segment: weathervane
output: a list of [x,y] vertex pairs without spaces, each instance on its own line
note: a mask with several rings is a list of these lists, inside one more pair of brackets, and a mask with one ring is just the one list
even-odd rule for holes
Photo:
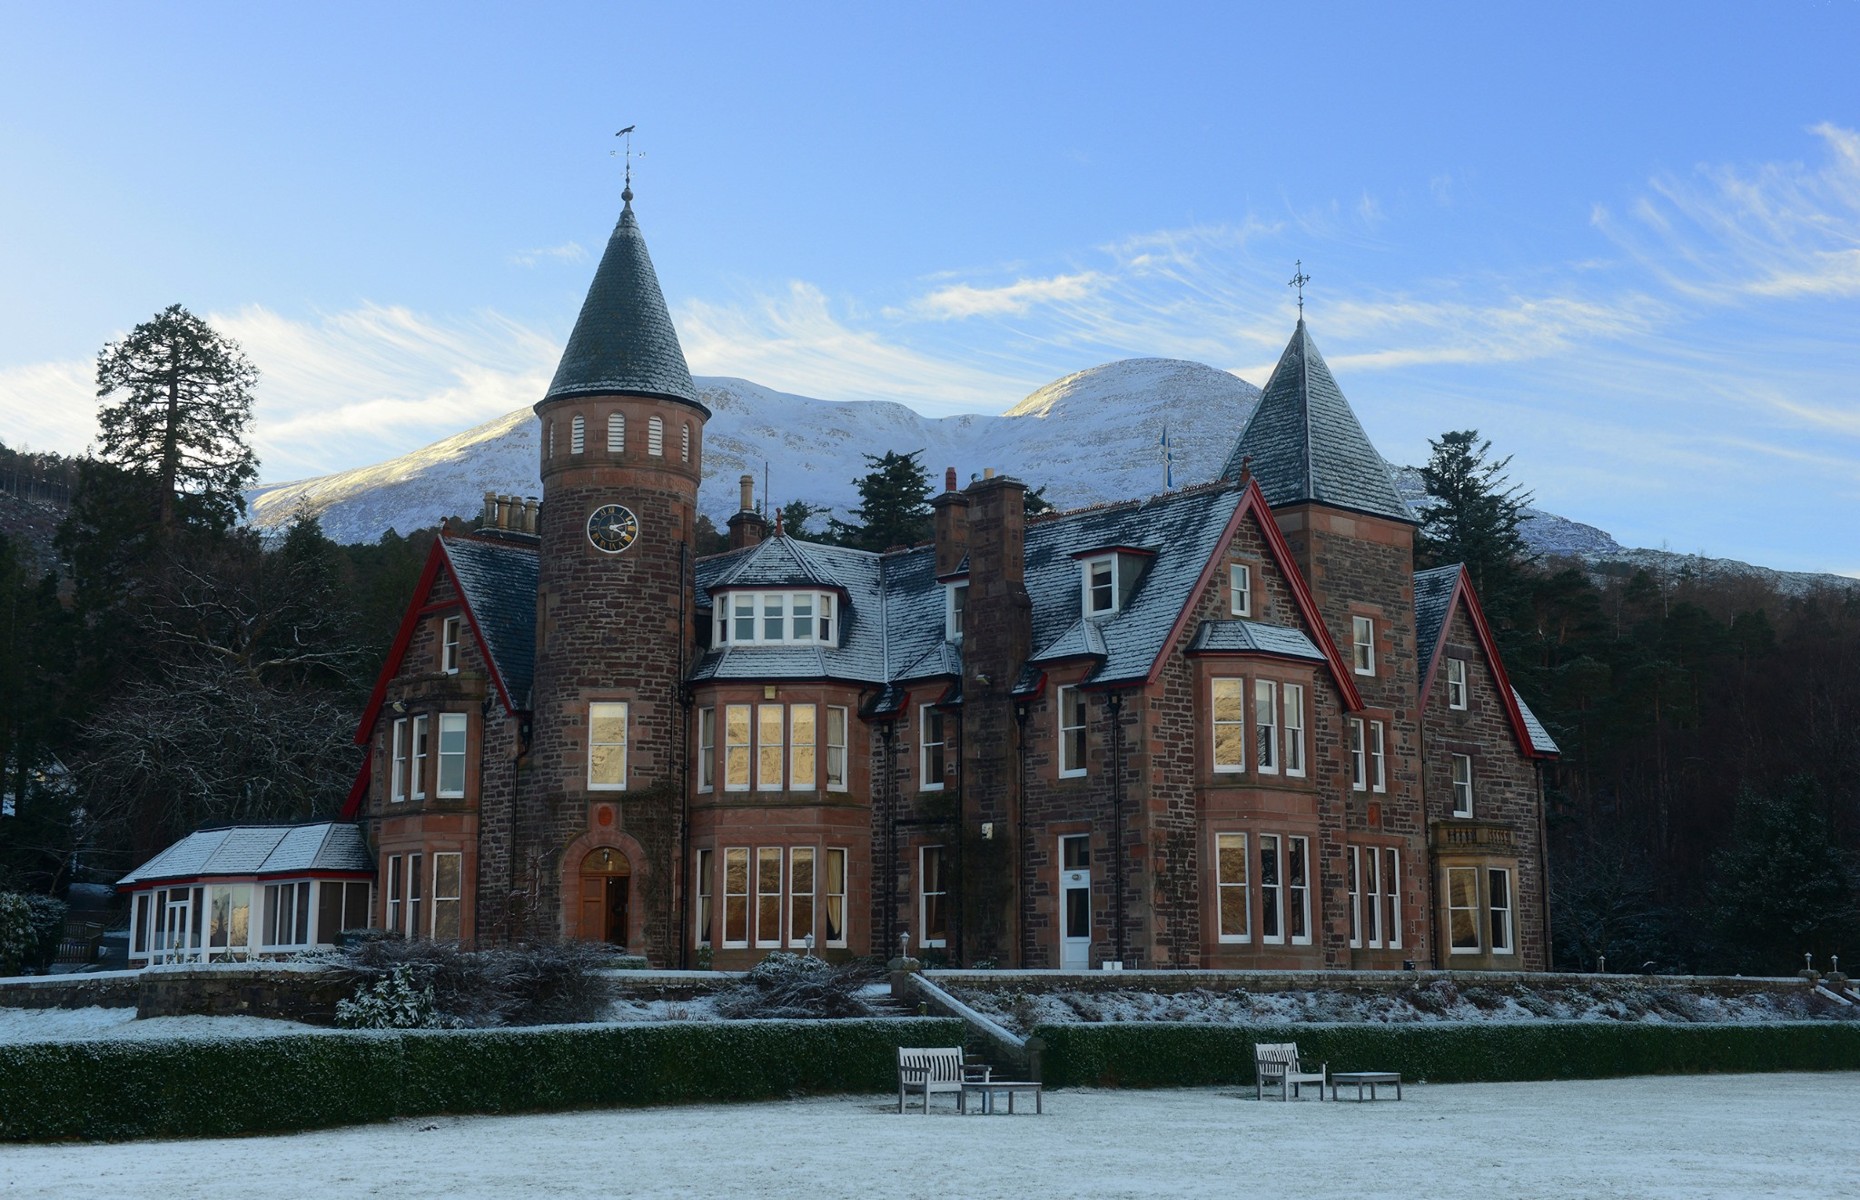
[[1297,298],[1299,314],[1299,319],[1302,320],[1303,312],[1303,299],[1302,290],[1304,285],[1310,281],[1310,277],[1302,271],[1302,260],[1295,260],[1295,274],[1287,284],[1297,289]]
[[[630,160],[634,156],[631,147],[631,137],[637,125],[630,125],[616,133],[615,137],[622,137],[626,139],[624,154],[620,151],[611,151],[610,156],[623,156],[625,160],[625,183],[623,199],[630,202],[632,198],[630,183]],[[643,152],[638,156],[644,157]]]

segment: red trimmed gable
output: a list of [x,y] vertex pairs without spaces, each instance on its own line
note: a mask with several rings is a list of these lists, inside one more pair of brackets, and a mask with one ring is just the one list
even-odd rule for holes
[[1275,520],[1255,478],[1249,476],[1242,495],[1194,587],[1190,591],[1163,647],[1151,668],[1146,683],[1154,684],[1161,674],[1169,649],[1178,643],[1194,608],[1194,599],[1205,594],[1244,520],[1250,515],[1273,562],[1287,586],[1310,637],[1324,655],[1347,711],[1358,712],[1364,708],[1362,697],[1320,615],[1308,587]]
[[1441,632],[1423,672],[1419,695],[1419,709],[1424,712],[1428,703],[1454,612],[1462,604],[1479,642],[1522,753],[1528,758],[1551,759],[1557,756],[1534,746],[1496,644],[1464,566],[1457,576],[1442,619]]

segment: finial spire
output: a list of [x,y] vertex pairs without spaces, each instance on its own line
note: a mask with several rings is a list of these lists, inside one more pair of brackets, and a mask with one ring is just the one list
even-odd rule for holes
[[1302,271],[1302,260],[1295,260],[1295,274],[1287,284],[1297,289],[1297,299],[1299,315],[1299,320],[1302,321],[1303,313],[1303,299],[1302,290],[1304,285],[1310,281],[1310,277]]
[[623,203],[630,205],[633,195],[630,185],[630,160],[633,155],[631,149],[631,136],[635,129],[636,125],[630,125],[616,133],[615,137],[624,137],[626,140],[624,152],[625,166],[625,182],[623,190]]

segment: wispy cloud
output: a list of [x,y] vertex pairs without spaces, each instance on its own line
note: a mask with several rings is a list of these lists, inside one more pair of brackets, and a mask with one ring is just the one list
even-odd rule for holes
[[1020,279],[1010,284],[989,287],[960,283],[939,288],[911,302],[906,312],[931,319],[960,319],[979,316],[1023,315],[1036,306],[1085,299],[1103,282],[1103,277],[1091,270],[1041,279]]
[[510,264],[527,267],[533,267],[546,260],[565,263],[578,263],[587,259],[587,252],[578,242],[570,241],[556,246],[519,251],[507,256]]
[[1812,129],[1828,153],[1818,167],[1796,162],[1766,164],[1753,168],[1704,166],[1689,176],[1662,175],[1651,181],[1648,192],[1629,205],[1625,219],[1606,206],[1596,206],[1592,219],[1597,228],[1673,291],[1710,303],[1736,303],[1756,299],[1860,296],[1860,132],[1823,122]]

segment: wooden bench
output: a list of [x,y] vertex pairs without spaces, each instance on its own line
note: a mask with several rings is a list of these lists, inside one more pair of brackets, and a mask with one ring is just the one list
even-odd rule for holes
[[956,1096],[959,1110],[962,1106],[962,1089],[965,1082],[988,1082],[989,1067],[966,1065],[961,1047],[933,1048],[898,1047],[898,1113],[904,1113],[908,1094],[915,1092],[923,1096],[923,1112],[928,1115],[931,1095],[938,1093],[948,1093]]
[[1322,1064],[1314,1071],[1303,1069],[1296,1043],[1257,1043],[1255,1047],[1256,1099],[1263,1099],[1265,1088],[1276,1085],[1280,1088],[1282,1100],[1288,1100],[1299,1094],[1300,1084],[1317,1083],[1318,1099],[1322,1102],[1328,1064]]

